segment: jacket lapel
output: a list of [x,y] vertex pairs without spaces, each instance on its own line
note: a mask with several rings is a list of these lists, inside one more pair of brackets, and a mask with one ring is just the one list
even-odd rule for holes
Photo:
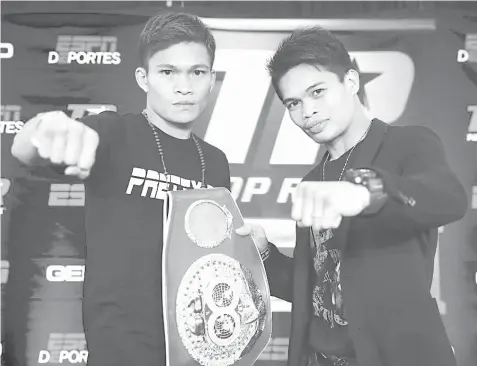
[[[351,167],[349,168],[357,168],[370,166],[378,153],[383,143],[388,128],[387,124],[375,118],[366,138],[360,147],[356,152],[356,157]],[[339,229],[335,233],[336,238],[335,243],[341,243],[342,246],[340,250],[344,251],[346,247],[348,234],[350,228],[351,218],[343,218]]]
[[300,228],[296,225],[296,245],[294,253],[293,284],[293,296],[291,320],[291,331],[289,345],[288,366],[299,366],[303,360],[303,348],[307,343],[306,338],[309,320],[311,313],[311,297],[310,274],[310,264],[311,250],[308,237],[309,230],[305,228]]

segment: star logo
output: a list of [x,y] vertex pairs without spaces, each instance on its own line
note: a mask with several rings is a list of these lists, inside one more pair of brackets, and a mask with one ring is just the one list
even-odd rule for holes
[[361,72],[359,66],[358,62],[356,58],[352,59],[353,68],[359,73],[360,77],[360,89],[358,93],[358,95],[362,104],[369,110],[370,106],[365,86],[370,82],[376,78],[381,75],[381,73],[365,72]]
[[378,118],[388,123],[393,123],[401,116],[405,109],[413,85],[415,69],[413,60],[405,53],[398,51],[365,51],[361,52],[350,52],[351,59],[361,76],[361,94],[359,94],[367,113],[370,118]]

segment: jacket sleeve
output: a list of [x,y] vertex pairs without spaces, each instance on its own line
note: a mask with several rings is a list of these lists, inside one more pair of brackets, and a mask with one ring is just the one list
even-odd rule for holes
[[388,198],[382,209],[369,217],[375,220],[375,225],[379,225],[384,228],[391,228],[399,231],[424,230],[441,226],[457,221],[465,215],[468,207],[468,200],[464,188],[450,168],[447,162],[444,147],[438,135],[428,128],[421,126],[413,126],[413,132],[408,138],[407,142],[401,148],[408,150],[401,166],[401,174],[397,175],[375,167],[369,167],[379,174],[384,184],[384,190],[388,194]]
[[264,264],[270,288],[270,292],[272,296],[276,297],[289,302],[292,302],[293,264],[293,259],[281,253],[275,245],[269,242],[270,249],[270,253],[268,257],[264,262]]

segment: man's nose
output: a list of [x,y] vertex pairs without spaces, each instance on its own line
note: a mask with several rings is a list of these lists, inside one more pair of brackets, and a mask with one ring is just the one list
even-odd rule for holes
[[303,105],[302,112],[303,119],[306,120],[311,118],[317,114],[318,114],[317,108],[315,104],[313,103],[305,103],[304,101]]
[[180,94],[186,95],[192,93],[192,84],[190,79],[188,75],[178,75],[176,80],[175,91]]

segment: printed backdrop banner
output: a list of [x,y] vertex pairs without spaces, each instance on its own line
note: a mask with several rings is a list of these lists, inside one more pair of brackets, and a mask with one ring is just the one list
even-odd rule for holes
[[[62,110],[75,119],[107,109],[121,112],[139,112],[145,104],[144,95],[135,82],[134,71],[137,66],[136,44],[145,17],[135,17],[111,27],[100,27],[86,21],[87,15],[76,14],[62,22],[53,14],[37,14],[34,21],[2,18],[2,40],[12,43],[15,52],[11,59],[2,59],[2,120],[1,124],[2,182],[2,283],[7,286],[3,299],[2,340],[9,365],[36,366],[42,364],[85,364],[87,353],[81,321],[81,288],[84,275],[84,241],[83,222],[84,188],[80,181],[53,176],[38,170],[21,168],[11,156],[10,149],[14,135],[22,126],[22,122],[43,111]],[[477,29],[463,29],[463,22],[449,21],[444,14],[428,22],[426,29],[356,30],[354,19],[335,21],[341,30],[337,34],[349,49],[356,68],[361,74],[361,98],[370,115],[396,125],[420,124],[430,127],[439,134],[446,148],[448,160],[467,190],[473,208],[463,220],[441,229],[432,291],[437,300],[460,366],[474,366],[477,359],[477,249],[477,206],[477,143],[472,141],[477,133],[477,76],[474,59],[464,60],[462,50],[471,49]],[[222,22],[220,27],[213,25],[218,47],[216,58],[217,82],[210,104],[195,126],[196,133],[225,152],[231,164],[232,192],[246,220],[260,223],[265,227],[268,237],[290,256],[294,245],[294,225],[290,218],[290,203],[294,187],[320,157],[321,149],[293,124],[273,91],[264,65],[278,44],[290,31],[280,30],[280,22],[271,30],[245,31]],[[266,366],[286,363],[291,305],[278,300],[273,303],[273,339],[256,364]],[[66,64],[63,52],[67,50],[117,52],[106,64]],[[47,62],[55,59],[49,51],[57,51],[58,63]]]

